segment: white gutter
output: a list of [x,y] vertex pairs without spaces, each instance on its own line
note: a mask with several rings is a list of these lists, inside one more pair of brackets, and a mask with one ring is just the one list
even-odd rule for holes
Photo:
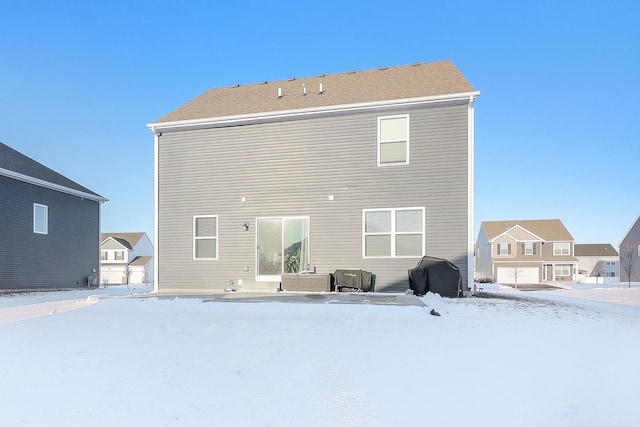
[[230,124],[251,120],[262,119],[272,119],[304,116],[321,113],[327,113],[353,111],[381,107],[405,107],[420,104],[437,102],[473,99],[480,94],[478,91],[453,94],[439,95],[396,100],[376,101],[347,104],[340,106],[333,105],[329,106],[286,110],[216,117],[165,122],[147,124],[148,128],[155,132],[176,130],[193,127],[206,127],[211,125]]
[[107,202],[108,199],[98,195],[88,193],[46,181],[26,175],[2,168],[0,168],[0,175],[45,188],[76,196],[85,199],[87,199],[101,203]]

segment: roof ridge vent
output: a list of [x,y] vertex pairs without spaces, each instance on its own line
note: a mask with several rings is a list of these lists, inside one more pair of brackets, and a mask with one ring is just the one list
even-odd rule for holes
[[380,67],[379,70],[386,70],[389,68],[385,66],[382,67]]

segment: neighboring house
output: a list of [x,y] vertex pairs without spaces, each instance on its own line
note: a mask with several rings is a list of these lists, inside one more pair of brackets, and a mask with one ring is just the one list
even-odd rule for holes
[[575,244],[574,247],[575,256],[578,260],[578,270],[580,275],[586,278],[615,278],[619,277],[619,254],[611,244]]
[[89,276],[99,274],[99,245],[100,205],[107,200],[99,195],[0,142],[0,290],[61,289],[87,287]]
[[640,217],[639,215],[631,226],[620,243],[619,249],[620,263],[620,282],[640,282]]
[[101,273],[101,283],[106,285],[121,284],[137,284],[153,282],[153,245],[145,232],[135,232],[133,233],[102,233],[100,247]]
[[426,254],[447,259],[460,268],[465,287],[469,283],[472,263],[474,99],[479,95],[451,61],[443,61],[212,89],[148,126],[155,134],[156,248],[156,286],[159,291],[191,290],[209,292],[241,284],[247,289],[277,290],[283,274],[308,270],[324,274],[340,269],[361,269],[376,274],[375,289],[381,291],[402,291],[408,289],[408,271]]
[[543,220],[497,221],[482,221],[475,249],[476,267],[475,280],[489,279],[495,282],[505,284],[535,284],[543,282],[564,281],[575,281],[577,277],[577,260],[574,256],[574,239],[559,219],[547,219]]

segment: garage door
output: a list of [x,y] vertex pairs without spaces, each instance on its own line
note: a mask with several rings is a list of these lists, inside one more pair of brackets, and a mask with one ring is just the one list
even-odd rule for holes
[[504,284],[512,284],[516,283],[516,277],[517,279],[517,283],[526,284],[534,284],[539,283],[539,269],[536,267],[497,267],[496,282]]

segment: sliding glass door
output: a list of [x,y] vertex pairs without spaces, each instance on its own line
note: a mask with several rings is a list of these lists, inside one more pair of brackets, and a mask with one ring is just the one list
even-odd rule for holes
[[257,236],[257,281],[280,281],[283,273],[295,273],[307,270],[309,266],[309,217],[271,217],[269,218],[258,218],[256,230]]

